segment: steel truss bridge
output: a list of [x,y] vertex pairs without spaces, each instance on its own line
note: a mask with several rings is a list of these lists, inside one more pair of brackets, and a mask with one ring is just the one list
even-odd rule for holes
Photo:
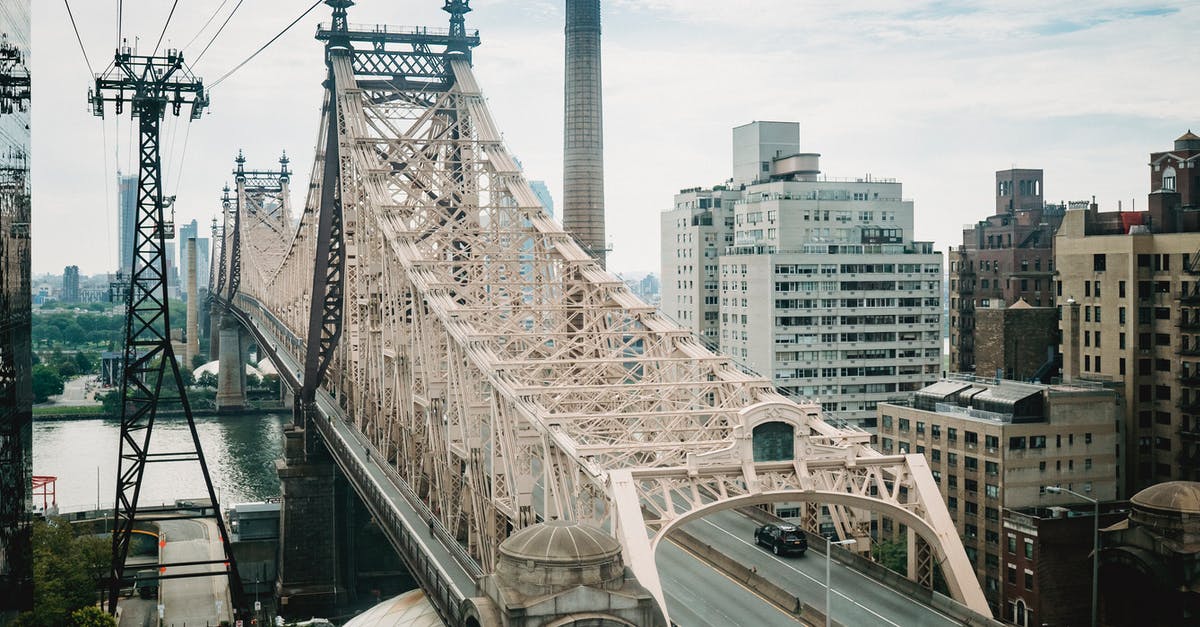
[[[505,146],[471,66],[471,48],[479,42],[458,23],[449,31],[349,25],[343,0],[334,0],[334,23],[320,26],[317,38],[326,42],[328,78],[309,191],[297,221],[290,218],[285,194],[266,211],[260,191],[281,185],[239,180],[237,202],[225,202],[225,226],[211,287],[216,303],[251,330],[298,397],[298,417],[321,437],[372,511],[386,525],[396,517],[375,504],[386,476],[408,502],[391,502],[393,511],[414,506],[433,518],[457,566],[427,567],[406,558],[445,618],[460,617],[456,604],[472,593],[449,573],[492,573],[499,543],[515,530],[547,519],[574,519],[605,528],[623,544],[625,561],[666,610],[653,553],[671,528],[716,510],[775,502],[800,502],[807,526],[815,532],[825,504],[841,538],[859,538],[857,550],[867,550],[872,511],[908,526],[909,576],[929,587],[939,566],[955,600],[988,617],[991,613],[930,471],[921,455],[883,455],[870,448],[867,433],[833,426],[823,419],[819,404],[786,399],[766,380],[747,374],[631,293],[546,214]],[[754,435],[783,429],[790,451],[780,459],[755,459]],[[404,555],[420,534],[396,521],[388,534]],[[352,465],[350,442],[362,442],[375,453],[364,468]]]

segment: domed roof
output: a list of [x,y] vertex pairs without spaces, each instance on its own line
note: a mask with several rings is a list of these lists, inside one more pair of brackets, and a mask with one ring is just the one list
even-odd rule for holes
[[1178,481],[1172,481],[1154,485],[1144,489],[1133,496],[1130,500],[1135,507],[1147,508],[1162,511],[1175,512],[1191,514],[1200,514],[1200,482]]
[[621,553],[621,547],[618,541],[596,528],[571,521],[555,520],[530,526],[515,533],[501,543],[499,547],[500,554],[519,561],[531,561],[542,564],[588,564],[608,561]]

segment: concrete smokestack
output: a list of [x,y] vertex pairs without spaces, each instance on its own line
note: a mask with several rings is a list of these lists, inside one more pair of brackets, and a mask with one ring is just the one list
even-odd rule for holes
[[603,161],[600,0],[566,0],[565,59],[564,190],[563,224],[603,266],[606,260]]
[[198,308],[199,304],[197,273],[197,240],[193,237],[186,239],[186,255],[189,260],[186,281],[187,298],[186,319],[186,333],[185,368],[191,369],[193,358],[199,354],[199,312]]

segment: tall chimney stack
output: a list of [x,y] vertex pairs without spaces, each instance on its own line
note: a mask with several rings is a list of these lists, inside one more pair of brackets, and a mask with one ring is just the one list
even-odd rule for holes
[[197,241],[195,237],[189,237],[186,241],[185,247],[188,263],[186,282],[187,297],[186,312],[186,331],[185,368],[191,369],[194,357],[199,354],[199,336],[198,313],[199,301],[197,275]]
[[566,0],[565,59],[564,190],[563,222],[565,230],[574,235],[591,255],[604,265],[606,261],[603,162],[602,95],[601,81],[600,0]]

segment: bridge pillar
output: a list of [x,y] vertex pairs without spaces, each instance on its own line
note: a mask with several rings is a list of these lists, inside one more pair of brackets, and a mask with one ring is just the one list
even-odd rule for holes
[[306,452],[305,429],[289,426],[285,430],[285,459],[276,461],[276,469],[281,482],[280,555],[276,593],[281,614],[294,617],[320,615],[346,602],[346,591],[339,575],[338,554],[338,525],[336,513],[336,467],[327,455],[310,455]]
[[246,405],[245,363],[243,357],[242,334],[237,321],[232,317],[227,316],[222,319],[218,335],[220,339],[218,385],[216,399],[217,412],[242,410]]
[[220,334],[220,328],[222,319],[222,315],[218,305],[212,304],[209,308],[209,361],[219,360]]

